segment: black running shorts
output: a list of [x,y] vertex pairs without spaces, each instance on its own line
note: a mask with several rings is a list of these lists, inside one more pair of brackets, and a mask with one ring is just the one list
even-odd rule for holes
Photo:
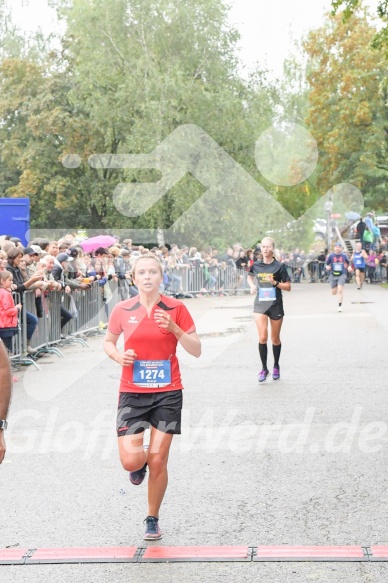
[[117,419],[117,435],[120,437],[126,435],[131,435],[140,433],[151,426],[167,434],[181,434],[181,414],[183,399],[182,390],[175,390],[173,391],[146,393],[138,393],[126,392],[120,393],[119,399]]
[[259,302],[255,301],[254,306],[254,313],[262,314],[267,316],[272,320],[278,320],[284,317],[284,311],[283,304],[281,303],[273,303],[264,313],[261,305],[259,305]]

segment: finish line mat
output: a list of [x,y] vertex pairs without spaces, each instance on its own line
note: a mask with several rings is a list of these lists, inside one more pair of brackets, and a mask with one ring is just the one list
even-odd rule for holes
[[159,546],[152,544],[147,547],[130,546],[108,547],[33,548],[12,548],[0,549],[0,565],[14,565],[86,563],[145,563],[194,562],[298,562],[337,562],[341,561],[356,562],[388,561],[388,546],[294,546],[288,545],[272,546]]

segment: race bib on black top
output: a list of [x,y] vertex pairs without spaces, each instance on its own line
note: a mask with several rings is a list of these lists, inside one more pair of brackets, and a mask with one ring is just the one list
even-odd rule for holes
[[259,302],[271,301],[275,301],[276,299],[276,289],[273,285],[272,287],[260,287],[258,291],[258,298]]

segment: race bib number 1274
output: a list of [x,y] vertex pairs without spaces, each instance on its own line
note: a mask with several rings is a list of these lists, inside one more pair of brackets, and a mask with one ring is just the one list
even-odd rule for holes
[[133,383],[142,388],[160,388],[171,384],[171,360],[158,360],[154,361],[142,360],[136,360],[133,364]]

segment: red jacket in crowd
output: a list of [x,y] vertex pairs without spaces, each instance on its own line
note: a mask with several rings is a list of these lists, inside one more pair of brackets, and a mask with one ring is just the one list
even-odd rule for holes
[[18,324],[18,309],[15,305],[11,292],[5,289],[0,287],[0,328],[16,328]]

